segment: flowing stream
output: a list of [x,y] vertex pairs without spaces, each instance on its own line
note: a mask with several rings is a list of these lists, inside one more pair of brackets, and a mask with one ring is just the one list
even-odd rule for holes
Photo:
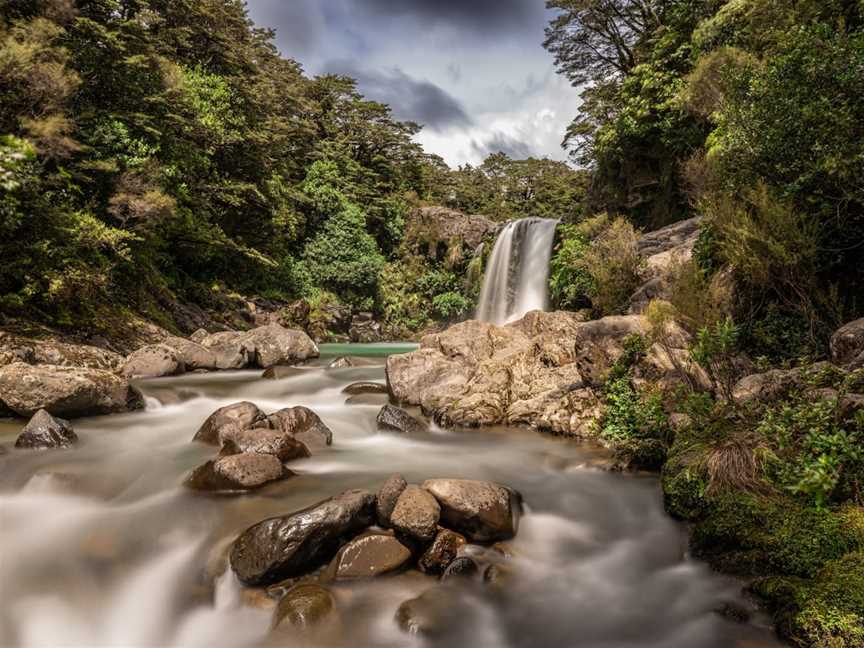
[[508,223],[498,236],[486,269],[478,306],[477,319],[495,324],[501,325],[520,319],[531,310],[546,310],[548,305],[548,284],[549,264],[557,221],[552,219],[526,218]]
[[[354,368],[326,369],[326,357],[279,380],[263,380],[258,371],[199,374],[141,382],[149,407],[143,412],[73,421],[81,442],[71,450],[16,451],[0,455],[0,641],[3,647],[188,646],[239,648],[273,644],[303,646],[448,646],[638,648],[765,648],[779,646],[760,614],[740,625],[715,612],[725,605],[749,606],[740,596],[741,582],[715,574],[686,555],[686,529],[664,514],[657,477],[615,474],[599,469],[606,456],[599,448],[519,429],[449,431],[433,428],[429,435],[408,437],[377,433],[374,419],[382,401],[367,396],[347,405],[341,388],[356,380],[383,380],[383,355],[406,347],[353,346],[330,349],[321,350],[363,356]],[[415,483],[434,476],[499,480],[522,491],[528,508],[511,548],[512,578],[499,586],[466,581],[452,586],[457,613],[433,640],[404,634],[393,620],[398,604],[436,586],[436,580],[413,572],[335,587],[339,617],[314,635],[273,639],[267,634],[271,615],[260,592],[241,588],[225,565],[228,545],[243,528],[268,516],[288,513],[349,488],[376,488],[396,470]],[[189,442],[199,425],[217,407],[249,399],[267,411],[300,404],[313,408],[335,432],[333,448],[290,465],[299,475],[245,496],[208,496],[189,492],[180,484],[191,469],[214,455],[214,448]],[[0,441],[9,449],[22,424],[0,421]]]

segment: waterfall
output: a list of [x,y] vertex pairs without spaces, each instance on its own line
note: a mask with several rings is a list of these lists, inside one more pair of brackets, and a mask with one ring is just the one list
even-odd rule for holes
[[520,319],[529,311],[547,309],[549,264],[557,220],[549,219],[527,218],[508,223],[498,236],[486,270],[477,313],[477,319],[501,325]]

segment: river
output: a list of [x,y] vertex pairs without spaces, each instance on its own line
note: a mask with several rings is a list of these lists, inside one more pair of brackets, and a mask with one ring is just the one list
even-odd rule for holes
[[[375,417],[383,401],[370,395],[348,404],[341,388],[357,380],[384,380],[383,355],[407,347],[382,345],[322,346],[322,359],[279,380],[262,380],[260,371],[196,374],[139,382],[148,402],[146,411],[73,421],[81,442],[72,450],[20,451],[10,449],[22,424],[0,421],[0,441],[11,451],[0,458],[0,646],[208,646],[242,647],[269,645],[268,627],[272,611],[261,606],[261,597],[244,592],[225,565],[225,549],[243,528],[268,516],[290,512],[350,488],[376,489],[392,472],[401,472],[410,483],[434,477],[488,478],[521,490],[528,508],[511,547],[512,576],[504,586],[467,582],[453,586],[457,613],[436,640],[405,635],[393,618],[400,603],[436,585],[433,579],[415,572],[337,587],[338,621],[318,635],[279,638],[278,645],[541,647],[630,648],[767,648],[779,646],[761,614],[738,624],[716,612],[724,606],[750,606],[740,595],[741,582],[717,574],[687,556],[686,529],[664,513],[657,476],[615,474],[602,469],[604,450],[523,429],[448,431],[433,427],[428,435],[406,437],[376,432]],[[213,456],[214,448],[189,442],[200,424],[218,407],[250,399],[267,412],[300,404],[314,409],[335,433],[332,448],[290,465],[297,476],[242,496],[208,496],[187,491],[181,483],[190,470]],[[359,367],[326,370],[328,356],[347,353],[358,357]]]

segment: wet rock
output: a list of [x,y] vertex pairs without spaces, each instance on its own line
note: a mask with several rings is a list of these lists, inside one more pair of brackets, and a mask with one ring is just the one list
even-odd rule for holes
[[268,416],[267,419],[269,426],[276,430],[292,437],[306,446],[313,451],[321,450],[332,444],[333,435],[331,430],[320,418],[317,414],[308,408],[301,406],[282,409]]
[[78,438],[68,421],[54,417],[44,410],[39,410],[30,420],[14,443],[16,448],[44,449],[69,447],[77,442]]
[[415,598],[402,603],[396,612],[395,619],[400,629],[410,634],[416,634],[428,637],[433,637],[445,634],[451,624],[459,615],[459,604],[458,597],[454,597],[448,588],[439,587],[427,591]]
[[399,533],[424,544],[431,542],[436,536],[441,509],[435,498],[428,491],[416,486],[408,485],[400,495],[390,517],[392,527]]
[[852,370],[864,368],[864,317],[848,323],[837,330],[833,335],[830,341],[831,358],[833,362]]
[[354,361],[349,357],[343,356],[336,359],[330,362],[327,366],[328,369],[335,369],[350,368],[356,366]]
[[387,394],[387,387],[385,384],[368,381],[361,381],[350,384],[342,390],[342,393],[350,395],[371,394]]
[[311,453],[307,447],[293,437],[280,431],[264,428],[253,428],[241,429],[233,425],[224,427],[221,436],[223,448],[230,445],[236,448],[236,453],[248,453],[274,455],[282,462],[311,457]]
[[208,417],[196,433],[192,440],[215,445],[221,444],[221,432],[228,426],[235,426],[241,429],[257,427],[268,427],[267,417],[254,403],[243,401],[220,408]]
[[194,341],[179,337],[171,336],[163,340],[162,344],[174,350],[185,366],[186,370],[190,372],[198,370],[213,370],[217,368],[217,361],[216,356],[212,349],[209,349]]
[[332,593],[320,585],[312,583],[302,583],[288,590],[279,603],[273,617],[272,629],[276,630],[289,626],[302,629],[313,627],[324,621],[336,611],[336,602]]
[[450,479],[434,479],[423,482],[423,488],[430,492],[441,505],[441,524],[457,531],[473,542],[486,543],[509,539],[515,536],[521,511],[521,499],[517,493],[509,488],[492,482]]
[[127,379],[105,370],[76,367],[66,367],[51,365],[33,365],[18,362],[0,367],[0,400],[18,415],[28,417],[43,409],[56,416],[73,417],[114,413],[143,408],[144,400],[140,392],[129,384]]
[[376,502],[376,511],[378,523],[381,527],[388,528],[391,526],[391,519],[392,513],[400,496],[407,486],[407,483],[401,474],[394,474],[387,479],[377,493]]
[[472,578],[479,573],[479,565],[471,558],[466,556],[462,556],[456,558],[449,563],[441,576],[441,580],[444,581],[454,577]]
[[411,558],[411,551],[391,535],[369,533],[352,540],[340,549],[324,574],[325,578],[335,580],[346,580],[378,576],[396,571],[403,567]]
[[190,488],[203,491],[251,490],[294,474],[285,468],[277,457],[272,455],[249,453],[241,453],[222,457],[209,461],[195,469],[184,483]]
[[463,536],[448,529],[440,527],[434,540],[421,557],[417,564],[422,572],[432,574],[441,574],[457,556],[460,549],[467,543]]
[[186,367],[178,352],[171,347],[161,344],[144,346],[128,356],[121,372],[126,376],[143,378],[160,377],[181,374],[186,371]]
[[282,365],[278,365],[269,368],[264,371],[261,377],[268,380],[280,380],[295,377],[304,374],[310,370],[298,367]]
[[375,496],[364,490],[351,490],[292,514],[267,519],[248,528],[241,534],[232,547],[230,562],[233,570],[241,581],[248,585],[264,585],[307,573],[333,558],[340,547],[374,522]]
[[411,434],[420,434],[428,431],[428,426],[423,422],[410,415],[403,409],[387,404],[382,407],[377,416],[377,424],[379,429],[392,432]]

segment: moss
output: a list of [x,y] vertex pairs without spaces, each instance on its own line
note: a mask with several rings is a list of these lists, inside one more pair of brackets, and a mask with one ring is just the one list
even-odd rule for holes
[[660,439],[629,439],[618,444],[615,450],[616,465],[625,470],[638,470],[659,471],[666,460],[667,453],[665,445]]

